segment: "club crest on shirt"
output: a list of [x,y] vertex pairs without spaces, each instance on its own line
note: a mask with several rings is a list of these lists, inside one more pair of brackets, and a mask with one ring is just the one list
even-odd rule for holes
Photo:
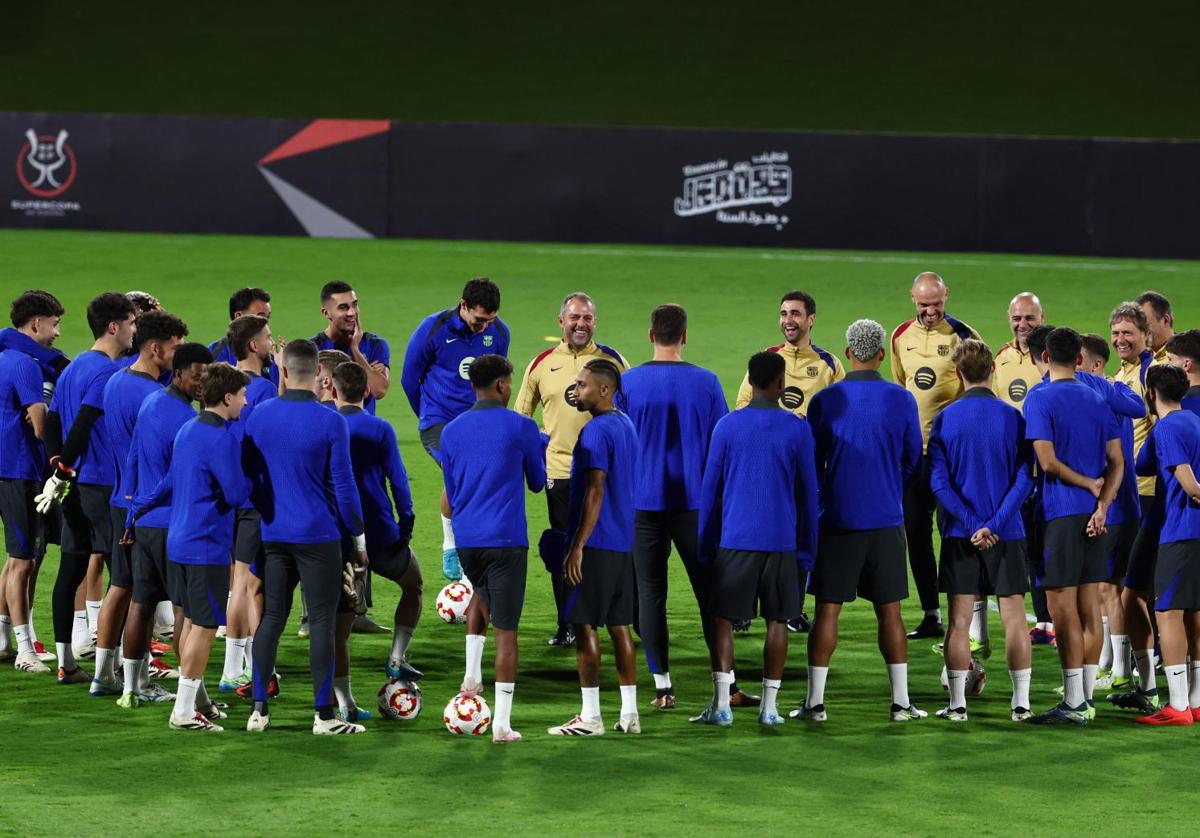
[[819,367],[815,365],[811,365],[806,367],[806,373],[807,377],[812,378],[816,378],[819,372]]
[[937,347],[937,352],[940,357],[946,357],[950,355],[950,346],[947,344],[942,344]]
[[493,335],[485,335],[483,338],[483,345],[486,347],[491,347],[493,343]]

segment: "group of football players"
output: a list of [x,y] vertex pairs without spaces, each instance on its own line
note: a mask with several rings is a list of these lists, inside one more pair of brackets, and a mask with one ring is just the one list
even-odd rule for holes
[[[802,290],[782,295],[778,320],[784,342],[750,358],[732,413],[715,374],[685,361],[687,312],[667,303],[649,314],[651,360],[631,368],[624,355],[596,340],[596,303],[582,291],[565,296],[558,313],[562,339],[528,363],[515,395],[499,287],[486,277],[468,281],[457,304],[423,319],[407,343],[401,380],[424,447],[442,471],[443,575],[471,582],[463,695],[480,694],[487,625],[495,639],[493,741],[519,741],[511,720],[528,553],[526,490],[545,492],[549,523],[537,546],[554,593],[559,626],[549,644],[576,648],[582,708],[550,735],[602,736],[599,627],[608,627],[622,696],[616,732],[640,732],[634,633],[639,635],[660,711],[675,708],[666,602],[672,547],[691,583],[711,662],[713,699],[691,722],[729,726],[736,707],[754,707],[763,726],[784,724],[778,701],[791,632],[808,632],[807,695],[790,717],[825,721],[825,689],[842,606],[861,596],[874,605],[891,691],[892,721],[924,718],[908,694],[908,641],[939,637],[949,703],[936,716],[961,723],[986,677],[989,597],[995,597],[1004,629],[1013,721],[1086,725],[1096,688],[1148,725],[1186,725],[1200,717],[1200,331],[1176,332],[1168,299],[1151,291],[1112,310],[1108,337],[1049,326],[1035,294],[1017,294],[1007,310],[1013,337],[994,354],[973,329],[946,313],[947,285],[936,273],[921,273],[910,287],[916,315],[890,332],[869,319],[849,325],[841,358],[811,342],[817,302]],[[100,294],[86,309],[94,345],[71,361],[54,347],[65,308],[47,291],[26,291],[11,303],[12,327],[0,331],[0,500],[8,557],[0,582],[0,656],[26,672],[49,672],[127,707],[171,701],[171,728],[217,732],[228,708],[208,695],[203,678],[215,637],[226,638],[219,688],[253,702],[246,730],[269,729],[277,647],[300,585],[313,686],[315,735],[360,734],[368,717],[351,692],[349,635],[379,629],[367,612],[380,576],[399,585],[386,673],[397,681],[421,680],[407,653],[422,609],[422,572],[412,551],[413,501],[394,429],[374,412],[390,388],[388,341],[363,329],[357,293],[342,281],[320,290],[326,329],[311,338],[285,341],[271,330],[270,294],[262,288],[241,288],[230,297],[228,334],[211,345],[187,342],[188,326],[145,292]],[[761,697],[739,689],[734,668],[734,634],[757,615],[766,621]],[[1063,673],[1062,701],[1035,715],[1029,697],[1032,643],[1056,644]],[[44,650],[32,628],[34,589],[47,542],[61,547],[52,600],[55,652]],[[907,633],[900,613],[911,569],[925,616]],[[179,672],[164,665],[155,624],[167,622]],[[1156,666],[1168,681],[1168,701],[1158,699]],[[1036,624],[1027,628],[1025,594],[1032,593]],[[1121,366],[1106,378],[1111,345]],[[890,353],[893,383],[878,372]],[[76,660],[95,657],[91,675]]]

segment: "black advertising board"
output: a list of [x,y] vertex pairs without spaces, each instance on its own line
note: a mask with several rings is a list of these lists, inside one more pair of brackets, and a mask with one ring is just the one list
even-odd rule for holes
[[0,210],[0,225],[18,227],[372,237],[1049,253],[1160,258],[1200,258],[1200,143],[1183,142],[566,127],[511,125],[412,124],[377,120],[276,120],[0,113]]

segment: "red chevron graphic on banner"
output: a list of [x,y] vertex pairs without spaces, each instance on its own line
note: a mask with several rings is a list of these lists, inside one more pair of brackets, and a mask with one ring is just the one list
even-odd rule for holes
[[267,164],[272,162],[386,132],[390,129],[390,122],[386,120],[353,120],[319,119],[312,122],[260,160],[259,165]]

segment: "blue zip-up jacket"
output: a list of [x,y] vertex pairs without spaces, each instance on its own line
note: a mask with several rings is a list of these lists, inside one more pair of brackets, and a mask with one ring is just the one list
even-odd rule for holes
[[132,498],[136,476],[127,472],[125,465],[128,459],[138,414],[143,403],[150,395],[163,389],[162,385],[153,377],[126,367],[111,376],[105,386],[103,395],[104,411],[100,420],[104,423],[110,450],[112,454],[115,478],[114,491],[110,500],[111,505],[118,508],[127,509]]
[[818,487],[813,436],[807,422],[772,401],[753,397],[746,408],[728,414],[716,424],[705,465],[700,512],[700,554],[705,562],[713,560],[718,548],[750,551],[794,553],[801,568],[812,569],[818,534]]
[[509,327],[498,317],[485,330],[477,334],[463,321],[456,307],[427,316],[414,332],[407,345],[401,379],[402,386],[414,413],[419,418],[418,429],[424,430],[432,426],[449,422],[472,407],[475,402],[474,392],[468,377],[469,364],[478,356],[487,354],[508,355],[510,336]]
[[452,511],[452,522],[457,546],[472,548],[528,547],[528,533],[525,504],[525,486],[537,493],[546,485],[545,447],[536,423],[531,419],[506,408],[497,401],[483,400],[450,422],[442,433],[442,461],[444,484]]
[[262,518],[262,537],[264,541],[299,544],[317,544],[341,541],[342,536],[356,536],[364,533],[362,508],[351,465],[349,431],[345,417],[321,404],[312,391],[288,389],[279,397],[259,404],[245,424],[244,458],[252,484],[252,499]]
[[[409,481],[401,456],[395,431],[388,422],[357,407],[347,406],[340,409],[348,424],[352,468],[362,507],[364,529],[368,551],[385,548],[402,541],[407,543],[411,537],[413,522],[413,505]],[[391,498],[386,488],[389,483],[391,487]],[[393,511],[393,498],[395,503],[395,515]]]
[[959,400],[947,406],[934,420],[928,446],[931,487],[939,503],[939,525],[942,538],[969,538],[983,526],[1003,541],[1015,541],[1026,537],[1020,510],[1031,489],[1032,450],[1025,438],[1024,420],[1019,410],[1001,401],[987,387],[974,387],[965,391]]
[[820,526],[843,530],[870,530],[897,526],[904,522],[903,492],[922,455],[922,432],[916,400],[908,390],[882,378],[876,370],[858,370],[847,373],[845,379],[822,390],[812,399],[807,416],[815,438],[817,475],[820,482]]
[[[128,507],[127,523],[132,521],[132,511],[146,503],[165,476],[170,466],[175,438],[180,428],[197,415],[188,396],[172,385],[154,392],[145,398],[139,410],[125,467],[126,472],[132,476],[130,485],[133,501]],[[170,524],[171,507],[164,502],[137,520],[137,526],[163,528]]]
[[638,433],[639,451],[636,492],[636,509],[650,511],[678,511],[700,509],[703,472],[711,436],[719,420],[729,412],[720,383],[712,371],[684,362],[650,361],[624,373],[621,383],[625,409]]
[[249,494],[250,485],[241,468],[239,440],[229,425],[214,413],[203,411],[180,429],[174,441],[171,461],[167,474],[134,515],[141,515],[157,506],[169,504],[170,512],[167,539],[167,555],[171,561],[182,564],[211,565],[229,565],[234,538],[234,510],[244,502]]
[[[88,350],[78,355],[64,370],[59,378],[50,406],[60,417],[63,442],[67,440],[81,408],[87,405],[103,412],[103,391],[108,380],[118,369],[116,363],[104,353],[97,350]],[[83,484],[114,487],[115,474],[104,421],[100,416],[92,427],[88,442],[74,464],[78,482]]]

